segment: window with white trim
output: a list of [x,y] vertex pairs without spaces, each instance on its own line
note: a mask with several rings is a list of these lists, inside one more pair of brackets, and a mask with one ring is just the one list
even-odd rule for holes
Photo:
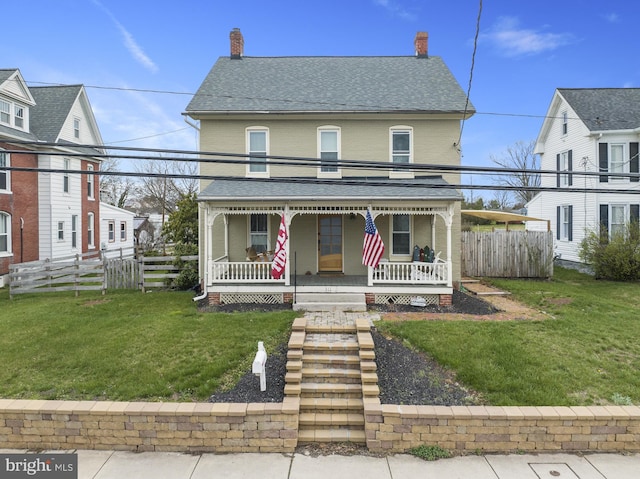
[[11,253],[11,218],[9,214],[0,211],[0,254],[7,254]]
[[24,108],[18,105],[14,105],[14,124],[17,128],[24,129],[24,115],[25,111]]
[[64,241],[64,221],[59,221],[57,224],[57,237],[58,241]]
[[629,216],[627,208],[627,205],[610,205],[610,228],[609,233],[612,238],[618,235],[625,233],[625,224],[627,223]]
[[[0,191],[9,191],[11,187],[10,184],[10,170],[0,170]],[[5,151],[0,150],[0,167],[10,167],[10,155]]]
[[79,139],[80,139],[80,119],[78,118],[74,118],[73,120],[73,124],[74,138]]
[[268,172],[267,167],[268,143],[268,129],[259,129],[247,129],[247,153],[249,157],[249,162],[247,170],[248,175],[266,176]]
[[[70,179],[69,174],[70,173],[67,172],[63,173],[63,192],[68,193],[69,193],[70,189]],[[70,164],[70,160],[65,158],[63,164],[64,162],[64,166],[63,169],[66,170],[70,170],[71,166]]]
[[120,241],[126,241],[127,237],[127,231],[126,222],[120,222]]
[[250,214],[249,243],[250,247],[254,249],[256,253],[262,253],[268,250],[268,218],[267,214]]
[[8,102],[3,100],[0,100],[0,123],[3,123],[9,125],[11,124],[11,103]]
[[95,218],[94,213],[90,212],[87,219],[87,240],[88,248],[95,248],[95,232],[94,234],[95,226]]
[[[609,163],[609,173],[628,173],[628,163],[625,159],[624,150],[625,152],[624,144],[610,144]],[[628,180],[628,178],[617,176],[612,175],[610,178],[617,181],[624,180]]]
[[395,164],[407,164],[411,163],[411,148],[412,144],[411,139],[411,130],[405,129],[400,129],[396,130],[391,130],[391,144],[392,148],[391,155],[391,161]]
[[340,172],[337,163],[340,157],[340,129],[336,127],[322,127],[318,129],[318,155],[321,161],[320,168],[320,173],[336,174]]
[[567,111],[563,111],[562,114],[561,132],[563,136],[568,134],[568,115]]
[[77,248],[77,230],[78,216],[76,215],[72,215],[71,220],[71,247],[73,248]]
[[[569,162],[569,151],[566,151],[559,154],[559,164],[558,166],[559,172],[568,172],[571,170]],[[560,173],[560,182],[559,186],[565,187],[570,185],[570,179],[569,181],[570,175],[567,173]]]
[[[92,173],[88,173],[87,176],[87,197],[90,199],[94,199],[94,176]],[[90,164],[86,167],[89,172],[93,172],[94,170],[94,166]]]
[[392,255],[411,255],[411,223],[409,215],[392,215]]
[[561,240],[568,240],[570,235],[571,217],[570,206],[564,205],[566,206],[561,206]]
[[109,221],[108,224],[108,241],[111,242],[115,242],[115,222],[113,221]]

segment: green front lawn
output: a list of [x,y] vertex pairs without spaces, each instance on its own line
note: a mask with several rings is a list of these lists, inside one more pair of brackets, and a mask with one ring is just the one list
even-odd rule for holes
[[640,284],[603,281],[569,270],[556,267],[554,280],[548,281],[524,280],[493,280],[495,285],[513,293],[514,298],[549,313],[553,318],[543,321],[487,322],[453,321],[415,321],[399,323],[381,322],[378,329],[402,339],[417,349],[431,355],[441,364],[455,370],[460,381],[483,394],[487,402],[494,405],[579,405],[633,402],[640,405]]
[[291,311],[270,313],[198,313],[190,293],[168,292],[110,291],[104,296],[93,293],[83,293],[77,298],[71,293],[53,293],[16,296],[10,301],[6,287],[0,295],[0,398],[144,400],[204,400],[219,386],[229,385],[251,365],[259,341],[264,341],[267,352],[287,341],[292,321],[297,314]]

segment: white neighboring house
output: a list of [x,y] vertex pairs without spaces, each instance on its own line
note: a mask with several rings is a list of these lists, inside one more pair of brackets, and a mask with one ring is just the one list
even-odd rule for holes
[[101,215],[100,222],[100,229],[101,233],[100,240],[100,247],[105,253],[107,257],[116,257],[121,255],[125,257],[131,256],[135,253],[134,230],[134,221],[135,213],[127,210],[116,207],[106,203],[101,203],[100,208]]
[[[599,89],[556,89],[538,137],[535,152],[541,156],[540,169],[558,171],[555,175],[542,175],[541,186],[545,188],[554,188],[554,191],[542,191],[526,205],[528,215],[549,220],[556,239],[555,251],[562,261],[581,262],[579,256],[580,244],[587,231],[593,231],[599,227],[605,228],[610,234],[621,228],[631,220],[638,220],[640,200],[639,163],[638,157],[640,134],[640,88],[603,88]],[[542,223],[528,222],[527,229],[533,230],[541,228]],[[573,188],[587,189],[587,192],[569,191]]]

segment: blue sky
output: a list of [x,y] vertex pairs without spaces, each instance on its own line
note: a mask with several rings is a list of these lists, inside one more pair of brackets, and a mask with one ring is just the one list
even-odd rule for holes
[[[123,146],[196,150],[197,140],[194,130],[186,125],[181,113],[218,57],[229,55],[229,31],[238,26],[244,35],[246,56],[295,56],[412,55],[416,31],[429,32],[429,55],[442,57],[466,92],[468,84],[480,0],[367,0],[281,1],[157,0],[27,0],[3,4],[3,40],[0,44],[0,68],[19,68],[29,85],[85,84],[105,144]],[[640,87],[639,39],[636,20],[640,17],[640,2],[578,0],[552,1],[484,0],[470,97],[478,113],[465,123],[462,143],[463,165],[491,165],[490,155],[499,155],[518,140],[527,141],[536,138],[555,88],[602,87]]]

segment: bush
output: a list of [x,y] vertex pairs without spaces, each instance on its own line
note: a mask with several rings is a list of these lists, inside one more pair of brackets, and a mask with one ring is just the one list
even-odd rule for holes
[[198,261],[184,261],[179,257],[186,256],[198,255],[198,246],[194,244],[176,243],[174,253],[176,257],[173,264],[181,269],[177,277],[173,280],[172,285],[175,288],[179,290],[187,290],[192,288],[197,285],[199,281],[198,266]]
[[581,243],[579,255],[581,260],[593,267],[596,278],[620,281],[635,281],[640,280],[640,236],[638,232],[638,223],[634,222],[625,226],[624,231],[614,235],[609,239],[607,230],[597,231],[589,231]]

